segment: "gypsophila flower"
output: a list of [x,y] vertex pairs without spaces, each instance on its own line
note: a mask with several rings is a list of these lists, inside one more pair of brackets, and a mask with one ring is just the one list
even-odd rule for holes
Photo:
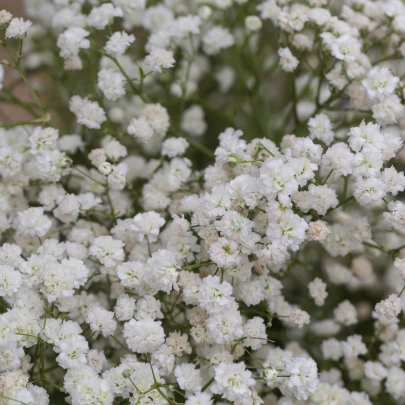
[[398,82],[399,82],[399,78],[392,75],[388,68],[379,68],[377,67],[370,70],[366,78],[362,82],[362,84],[366,90],[367,94],[370,99],[379,98],[383,98],[392,94],[394,91]]
[[124,253],[123,249],[124,243],[120,240],[116,240],[109,236],[101,236],[96,238],[91,246],[89,251],[90,255],[95,256],[99,260],[107,267],[111,267],[120,262],[124,259]]
[[103,109],[101,108],[97,102],[93,102],[86,98],[83,99],[79,96],[73,96],[70,101],[69,107],[72,112],[76,115],[78,123],[87,126],[88,128],[99,129],[101,125],[106,119],[105,113]]
[[245,24],[246,28],[250,31],[255,31],[260,30],[260,29],[262,26],[262,22],[259,17],[255,16],[249,16],[245,18]]
[[[32,22],[28,20],[29,21],[25,21],[21,18],[13,18],[10,22],[6,30],[5,35],[6,38],[14,38],[23,39],[25,36],[28,29],[32,24]],[[5,21],[6,23],[8,17],[6,15],[6,19]]]
[[2,25],[7,24],[12,20],[13,16],[11,13],[4,9],[2,10],[0,10],[0,24]]
[[90,49],[90,41],[86,39],[89,35],[89,32],[79,27],[69,27],[65,32],[61,34],[58,38],[57,44],[60,49],[60,56],[66,59],[66,58],[74,56],[78,56],[80,49]]
[[100,71],[98,75],[98,86],[101,90],[106,98],[113,101],[125,95],[125,88],[124,77],[119,73],[118,73],[112,69],[106,69]]
[[129,348],[135,352],[144,353],[153,352],[159,348],[164,342],[165,335],[160,321],[154,321],[149,318],[144,318],[138,322],[134,319],[131,320],[124,325],[124,338],[125,338]]
[[26,210],[19,213],[17,218],[18,226],[18,230],[22,233],[26,235],[42,237],[46,234],[52,225],[51,220],[45,215],[42,208],[30,208]]
[[278,50],[278,54],[280,58],[280,64],[283,70],[287,72],[291,72],[295,70],[297,67],[299,63],[298,59],[292,54],[289,48],[281,48]]
[[0,135],[0,404],[77,405],[169,405],[263,404],[360,405],[405,403],[405,330],[402,317],[405,286],[405,185],[403,139],[405,100],[402,65],[405,54],[405,7],[399,0],[329,2],[325,0],[229,0],[148,2],[144,0],[24,1],[24,20],[0,9],[1,44],[6,51],[0,64],[1,103]]
[[153,129],[149,124],[147,120],[143,119],[142,118],[138,119],[133,118],[130,122],[128,127],[127,130],[128,133],[141,142],[146,143],[151,139],[154,133]]
[[391,294],[387,299],[380,302],[375,306],[375,310],[378,315],[384,318],[389,319],[396,318],[399,314],[401,311],[401,307],[400,300],[398,296],[394,294]]
[[238,398],[248,396],[250,392],[250,387],[254,386],[254,381],[249,370],[246,370],[244,365],[240,363],[220,363],[215,369],[215,382],[211,389],[213,393],[221,394],[226,399],[233,401]]
[[166,140],[165,140],[162,145],[162,155],[167,156],[170,158],[172,158],[179,155],[183,155],[185,152],[189,145],[187,141],[185,139],[181,138],[170,138]]
[[121,32],[115,32],[108,40],[105,46],[106,53],[114,57],[120,56],[124,54],[129,46],[135,41],[134,35],[130,35],[123,31]]
[[354,61],[360,53],[360,43],[354,38],[348,35],[342,35],[342,36],[334,40],[331,46],[332,53],[337,59],[345,61]]
[[315,278],[312,282],[308,284],[309,292],[311,296],[314,300],[316,304],[316,305],[321,306],[323,305],[328,294],[326,291],[326,285],[321,279],[317,278]]
[[297,309],[296,309],[291,312],[289,319],[290,322],[299,328],[303,328],[304,324],[309,324],[310,320],[309,314],[307,312]]
[[308,127],[310,134],[311,139],[318,139],[324,143],[328,146],[332,143],[334,136],[331,123],[329,117],[325,114],[319,114],[312,118],[308,122]]
[[310,358],[298,358],[294,359],[286,363],[285,371],[289,376],[288,378],[281,387],[282,390],[286,388],[291,389],[294,396],[299,400],[307,400],[310,394],[314,393],[318,384],[316,363]]
[[0,265],[0,296],[2,297],[6,295],[11,295],[17,292],[21,286],[22,282],[21,272],[14,270],[14,268],[8,265]]
[[137,235],[140,241],[141,241],[146,237],[149,243],[155,242],[159,233],[159,229],[165,224],[165,220],[157,213],[152,211],[142,214],[138,214],[134,217],[133,221],[134,223],[131,228]]
[[123,17],[123,11],[119,8],[114,6],[110,3],[105,3],[99,7],[93,8],[87,18],[88,25],[96,28],[100,30],[104,29],[107,25],[111,23],[114,17]]
[[173,67],[175,63],[173,56],[173,52],[163,49],[159,49],[157,48],[152,50],[150,54],[145,58],[145,63],[151,67],[153,71],[158,72],[162,72],[162,69],[167,69]]
[[222,27],[216,26],[211,29],[203,38],[204,47],[204,51],[209,55],[214,55],[218,53],[222,50],[233,46],[235,41],[233,36],[227,29]]

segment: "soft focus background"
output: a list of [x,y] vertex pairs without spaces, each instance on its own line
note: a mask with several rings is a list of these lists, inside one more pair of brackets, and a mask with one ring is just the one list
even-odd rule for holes
[[[0,121],[5,122],[18,121],[33,118],[22,109],[9,103],[4,103],[4,93],[0,97]],[[0,0],[0,9],[6,9],[16,17],[25,17],[23,0]],[[17,95],[25,101],[30,101],[30,99],[25,86],[21,86],[20,82],[16,82],[15,87]],[[18,74],[10,69],[7,69],[7,74],[6,72],[4,83],[7,87],[17,79]],[[7,55],[3,48],[0,48],[0,61]]]

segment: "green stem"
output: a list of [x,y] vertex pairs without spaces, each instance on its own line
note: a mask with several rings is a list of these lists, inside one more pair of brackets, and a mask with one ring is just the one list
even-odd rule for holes
[[4,396],[0,394],[0,398],[7,399],[5,400],[15,401],[17,403],[24,405],[28,405],[27,403],[20,401],[10,397]]
[[354,196],[351,196],[347,198],[341,202],[334,208],[329,209],[325,215],[325,216],[342,206],[354,199]]
[[322,183],[321,186],[322,184],[322,186],[326,184],[327,181],[332,174],[334,170],[335,169],[331,169],[331,170],[325,179]]
[[214,377],[213,377],[202,387],[201,392],[204,392],[214,381]]
[[211,150],[197,142],[188,136],[183,134],[182,136],[187,140],[192,147],[199,151],[203,153],[210,158],[215,158],[215,155]]
[[118,61],[118,60],[110,55],[103,53],[104,55],[113,61],[120,71],[125,78],[130,87],[134,94],[138,95],[144,102],[147,102],[144,96],[142,95],[141,90],[138,90],[122,66]]
[[37,119],[22,121],[12,123],[0,124],[0,128],[11,128],[19,126],[29,125],[44,124],[49,122],[50,118],[49,114],[46,114],[42,117]]

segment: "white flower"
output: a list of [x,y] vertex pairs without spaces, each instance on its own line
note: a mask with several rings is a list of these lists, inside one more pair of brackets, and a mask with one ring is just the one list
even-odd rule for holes
[[343,355],[342,350],[342,342],[334,338],[330,338],[323,341],[321,346],[322,354],[325,359],[330,359],[334,361],[338,361],[342,356]]
[[370,147],[378,149],[382,148],[384,144],[384,138],[380,131],[380,127],[378,124],[368,123],[367,124],[363,121],[358,127],[351,127],[349,134],[349,142],[350,146],[353,151],[358,152],[364,147]]
[[203,281],[199,288],[198,298],[201,308],[205,310],[210,314],[221,312],[222,310],[232,308],[234,305],[234,299],[232,296],[232,286],[225,281],[221,283],[219,277],[215,276],[207,276]]
[[33,23],[29,20],[25,21],[21,18],[13,18],[7,28],[5,33],[5,37],[8,38],[14,38],[23,39],[25,36],[28,29],[32,24]]
[[280,58],[280,62],[279,62],[283,70],[287,72],[291,72],[295,70],[299,64],[299,60],[292,54],[289,48],[281,48],[278,50],[278,54]]
[[117,72],[113,69],[102,69],[98,74],[98,86],[102,91],[104,95],[107,99],[112,101],[116,100],[124,95],[125,95],[125,79],[123,75]]
[[308,240],[313,241],[320,241],[325,240],[325,239],[331,232],[327,225],[324,221],[319,220],[317,221],[313,221],[308,224],[308,230],[306,234]]
[[362,337],[359,335],[350,335],[352,336],[348,336],[346,341],[341,342],[344,358],[356,358],[360,355],[364,355],[367,353],[367,349],[366,345],[362,342]]
[[298,184],[295,178],[295,172],[290,165],[286,164],[282,160],[277,158],[274,159],[268,158],[260,168],[260,176],[257,182],[261,191],[269,200],[273,200],[277,195],[286,196],[290,196],[298,190]]
[[142,281],[147,266],[143,263],[134,261],[130,262],[123,263],[117,267],[118,276],[121,281],[122,285],[130,288],[134,288],[137,286],[142,285]]
[[8,146],[3,146],[5,147],[0,147],[0,174],[5,178],[13,176],[20,172],[22,167],[23,155],[16,150]]
[[104,266],[108,267],[112,267],[124,259],[124,253],[123,248],[125,244],[120,240],[116,240],[109,236],[100,236],[94,240],[89,250],[89,254],[97,258]]
[[308,287],[310,295],[314,300],[316,304],[316,305],[321,306],[323,305],[328,294],[326,291],[326,284],[318,277],[308,284]]
[[153,130],[155,135],[162,139],[166,134],[169,128],[170,122],[170,118],[166,109],[159,104],[147,104],[142,110],[139,118],[147,121],[150,126]]
[[215,373],[215,382],[211,387],[211,391],[216,394],[220,394],[225,400],[234,401],[243,397],[249,396],[250,392],[250,387],[254,386],[255,382],[250,371],[245,369],[245,363],[231,363],[229,364],[222,362],[214,369]]
[[146,143],[153,137],[154,132],[152,128],[149,124],[147,120],[140,118],[141,119],[132,118],[127,128],[127,132],[135,138],[141,142]]
[[399,77],[393,76],[389,69],[385,67],[373,67],[368,73],[367,77],[362,81],[362,85],[363,85],[367,92],[368,97],[371,99],[377,98],[382,99],[394,93],[394,91],[399,81]]
[[176,255],[172,252],[166,249],[162,249],[157,252],[153,253],[147,262],[151,269],[153,273],[149,275],[152,279],[152,284],[157,288],[168,293],[173,289],[177,291],[180,289],[177,284],[178,272],[178,267]]
[[[49,181],[55,182],[59,181],[62,176],[68,174],[70,171],[70,167],[71,161],[65,154],[61,152],[57,149],[50,151],[44,151],[37,155],[37,159],[35,163],[36,169],[38,170],[40,178]],[[1,156],[0,157],[0,165],[1,163]],[[0,154],[1,155],[1,149]]]
[[258,317],[254,317],[248,320],[244,326],[244,336],[243,345],[247,347],[251,347],[252,350],[257,350],[266,344],[267,338],[266,330],[266,326],[262,318]]
[[367,361],[364,365],[364,370],[366,377],[379,382],[380,381],[384,379],[387,375],[387,369],[380,363],[379,362]]
[[331,17],[329,10],[322,8],[313,8],[309,10],[308,15],[309,20],[310,20],[314,21],[317,25],[323,25],[327,23]]
[[183,155],[190,144],[183,138],[167,138],[162,144],[162,155],[167,156],[170,158],[172,158],[179,155]]
[[18,289],[22,286],[22,277],[19,271],[14,270],[14,268],[8,265],[0,265],[0,297],[3,297],[7,295],[12,295],[13,293],[17,293]]
[[338,142],[331,146],[325,153],[322,158],[322,165],[329,170],[335,170],[345,176],[352,173],[354,160],[354,155],[346,144],[342,142]]
[[310,317],[308,313],[299,309],[294,309],[290,314],[289,321],[293,324],[299,328],[303,328],[304,324],[309,324],[310,322]]
[[133,224],[131,228],[137,235],[138,240],[141,241],[146,237],[146,238],[150,244],[156,241],[160,231],[160,228],[164,225],[166,221],[157,213],[153,211],[149,211],[149,212],[138,214],[133,218]]
[[246,28],[250,31],[259,31],[263,24],[260,18],[252,15],[253,16],[247,16],[245,19],[245,24]]
[[4,9],[2,10],[0,10],[0,25],[8,24],[12,19],[12,17],[13,17],[11,13]]
[[332,128],[332,124],[328,116],[322,113],[315,116],[311,118],[308,122],[308,126],[311,138],[320,140],[328,146],[331,144],[334,138],[334,133]]
[[72,335],[58,342],[54,350],[58,352],[59,354],[56,359],[56,360],[61,367],[67,369],[75,367],[79,367],[86,364],[86,354],[89,349],[88,343],[84,337],[80,335]]
[[360,43],[354,38],[348,35],[344,35],[334,40],[331,46],[331,52],[333,56],[340,60],[347,61],[355,61],[360,52]]
[[238,263],[240,259],[239,254],[238,246],[236,242],[229,240],[225,238],[219,238],[218,241],[212,244],[207,252],[210,254],[210,258],[220,267],[229,267],[233,265]]
[[112,36],[108,40],[105,46],[106,53],[116,58],[124,54],[129,46],[135,41],[134,35],[130,34],[130,35],[123,31],[121,32],[114,32]]
[[207,127],[204,117],[204,111],[199,105],[193,105],[187,109],[183,114],[181,125],[181,129],[188,134],[192,136],[196,136],[197,137],[202,135],[205,131]]
[[400,192],[404,191],[405,187],[405,176],[403,172],[399,172],[392,166],[389,168],[385,168],[382,173],[380,179],[384,183],[386,191],[390,193],[395,196]]
[[266,235],[268,236],[269,240],[276,244],[280,244],[286,248],[290,248],[295,251],[299,249],[299,245],[305,240],[305,233],[308,229],[308,225],[305,220],[290,210],[289,210],[274,222],[270,222],[266,229]]
[[206,392],[200,392],[193,395],[188,396],[188,397],[185,402],[185,405],[212,405],[213,401],[211,398],[211,394],[210,394]]
[[43,284],[41,291],[46,297],[49,302],[53,302],[61,298],[70,297],[74,294],[75,280],[75,276],[68,267],[60,264],[56,261],[48,261],[41,271],[41,277]]
[[116,329],[117,323],[113,318],[114,317],[114,313],[107,310],[101,307],[96,307],[90,309],[87,315],[86,321],[90,326],[91,330],[96,333],[101,333],[105,337],[112,335]]
[[105,111],[101,108],[97,102],[93,102],[86,98],[82,98],[79,96],[73,96],[70,101],[69,105],[70,109],[76,116],[78,123],[86,126],[92,129],[100,129],[102,123],[106,120]]
[[388,298],[376,304],[375,309],[376,313],[381,317],[390,320],[394,319],[401,313],[401,301],[399,297],[395,294],[391,294]]
[[139,353],[152,353],[158,349],[164,342],[165,338],[165,334],[160,321],[154,321],[150,318],[144,318],[139,321],[133,319],[124,324],[124,330],[123,335],[129,348],[133,351]]
[[162,49],[156,48],[151,51],[149,55],[145,59],[145,63],[151,67],[153,71],[161,73],[163,68],[166,69],[173,67],[175,63],[175,59],[173,57],[173,52]]
[[114,17],[123,17],[123,12],[120,8],[116,8],[110,3],[106,3],[98,7],[93,8],[87,18],[87,22],[89,26],[95,27],[96,29],[101,30],[105,28],[109,23],[111,23]]
[[292,197],[292,199],[302,212],[306,213],[313,208],[316,212],[321,215],[325,215],[330,208],[335,208],[338,204],[338,200],[335,191],[326,185],[322,186],[317,186],[313,184],[309,184],[308,191],[303,191],[295,193]]
[[121,294],[118,298],[114,310],[117,320],[122,321],[130,320],[134,316],[136,301],[135,299],[126,294]]
[[207,328],[211,337],[215,343],[220,344],[230,343],[236,339],[240,338],[243,334],[242,319],[240,313],[234,309],[228,309],[212,315],[208,318],[207,323]]
[[319,381],[317,375],[317,366],[313,359],[309,358],[299,357],[288,361],[283,372],[290,376],[289,377],[280,388],[282,392],[286,389],[290,390],[299,401],[305,401],[308,399],[309,395],[314,393],[317,387]]
[[44,214],[43,208],[35,207],[37,208],[30,208],[22,212],[18,213],[17,224],[18,222],[18,230],[22,233],[26,235],[35,235],[39,237],[43,237],[49,230],[51,228],[52,224],[51,220]]
[[194,364],[188,363],[184,363],[177,366],[174,371],[174,374],[181,389],[185,390],[187,394],[188,393],[196,393],[201,391],[202,385],[202,378],[199,369],[196,369]]
[[345,325],[349,326],[357,323],[358,321],[356,308],[347,300],[345,300],[339,304],[334,310],[334,316],[336,321]]
[[387,379],[385,385],[386,389],[395,399],[400,400],[405,398],[405,384],[404,382],[405,374],[404,370],[398,367],[391,367],[388,371],[387,375]]
[[222,50],[233,46],[235,42],[233,35],[229,31],[228,29],[216,26],[210,29],[207,34],[203,38],[203,49],[207,55],[214,55],[218,53]]
[[31,153],[36,154],[44,150],[51,150],[56,148],[57,140],[59,136],[58,130],[51,128],[46,128],[36,127],[30,137]]
[[74,56],[78,56],[80,49],[90,49],[90,41],[86,38],[89,34],[89,32],[79,27],[71,27],[58,36],[57,45],[60,49],[60,56],[66,59],[66,58]]
[[386,194],[386,188],[384,183],[380,180],[376,178],[369,178],[367,179],[360,179],[356,181],[355,185],[355,189],[353,194],[359,204],[364,205],[370,204],[381,200]]
[[396,94],[392,94],[372,106],[373,117],[379,124],[383,125],[396,124],[404,112],[404,107],[401,102],[400,98]]

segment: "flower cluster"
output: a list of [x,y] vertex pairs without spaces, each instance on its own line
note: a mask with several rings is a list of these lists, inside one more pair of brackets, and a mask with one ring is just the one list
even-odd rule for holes
[[208,405],[232,403],[238,405],[393,405],[405,403],[405,186],[403,141],[405,137],[405,5],[399,0],[345,0],[340,2],[280,0],[25,0],[25,15],[34,22],[0,9],[0,46],[5,52],[0,64],[0,99],[18,119],[1,114],[0,136],[0,405]]

